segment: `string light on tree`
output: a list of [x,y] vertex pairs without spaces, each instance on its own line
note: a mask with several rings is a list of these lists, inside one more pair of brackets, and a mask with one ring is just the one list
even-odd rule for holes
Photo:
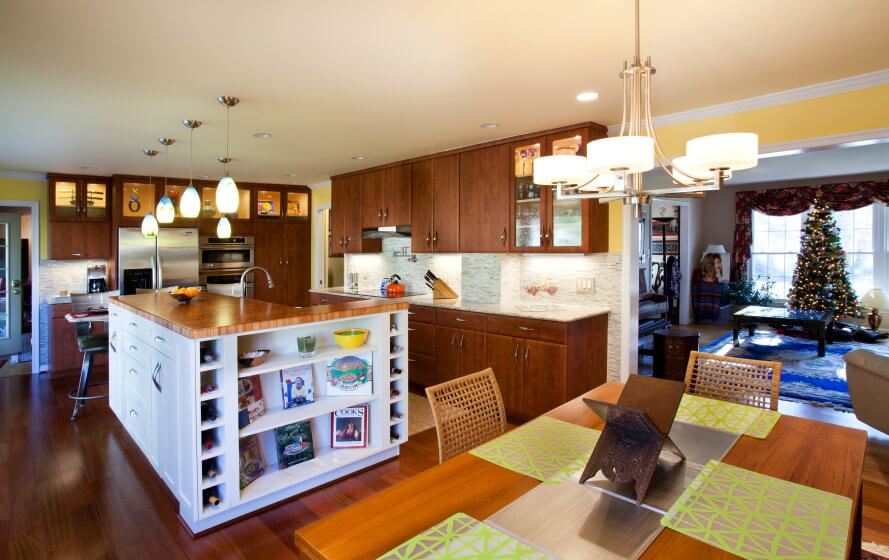
[[788,297],[789,307],[793,309],[808,310],[829,310],[839,317],[861,317],[858,300],[850,281],[846,266],[846,254],[842,247],[839,231],[830,209],[818,195],[806,220],[801,237],[801,248]]

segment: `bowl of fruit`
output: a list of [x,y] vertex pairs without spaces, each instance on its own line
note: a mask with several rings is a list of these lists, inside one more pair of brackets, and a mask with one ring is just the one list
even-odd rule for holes
[[199,295],[201,291],[201,287],[178,287],[168,291],[169,295],[181,303],[188,303],[193,299]]

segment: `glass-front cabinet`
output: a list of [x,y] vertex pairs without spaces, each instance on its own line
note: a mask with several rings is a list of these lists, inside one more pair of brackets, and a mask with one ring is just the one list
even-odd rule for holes
[[115,177],[116,190],[119,194],[116,204],[121,221],[130,225],[138,225],[148,212],[156,213],[156,205],[159,198],[159,194],[162,189],[162,184],[158,185],[153,181],[148,183],[147,178],[137,178]]
[[109,219],[109,185],[106,179],[77,176],[48,175],[50,195],[50,221],[105,221]]
[[[217,220],[223,215],[218,211],[216,205],[216,182],[211,186],[204,186],[200,187],[201,199],[201,210],[200,219]],[[229,215],[230,221],[250,221],[251,217],[252,199],[253,191],[249,186],[243,185],[238,186],[239,201],[238,208],[234,216]]]
[[584,155],[589,135],[589,130],[585,128],[516,142],[510,145],[511,168],[513,192],[513,207],[514,227],[511,238],[511,250],[515,252],[586,252],[588,248],[585,242],[585,210],[590,201],[563,199],[558,199],[552,187],[537,185],[533,183],[533,169],[535,160],[541,156],[556,155]]
[[310,196],[308,187],[286,187],[258,186],[256,190],[256,219],[261,220],[274,220],[283,219],[289,221],[297,221],[308,222],[310,214]]

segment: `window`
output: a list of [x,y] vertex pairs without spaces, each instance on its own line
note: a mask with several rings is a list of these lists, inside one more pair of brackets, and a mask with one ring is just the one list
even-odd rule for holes
[[[840,231],[841,242],[847,258],[847,265],[853,287],[859,297],[872,287],[889,288],[889,211],[882,204],[874,204],[854,210],[834,212],[834,218]],[[770,216],[753,210],[753,244],[751,252],[751,276],[759,284],[765,283],[767,278],[774,282],[773,293],[776,299],[785,299],[790,288],[800,247],[800,235],[805,222],[806,213],[789,216]]]

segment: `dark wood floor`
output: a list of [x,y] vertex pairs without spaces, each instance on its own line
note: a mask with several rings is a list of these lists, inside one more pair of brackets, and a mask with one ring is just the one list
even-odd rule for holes
[[[175,501],[103,401],[89,403],[77,423],[69,420],[71,401],[65,396],[74,384],[74,379],[50,380],[45,375],[0,378],[0,558],[44,558],[209,559],[284,559],[297,557],[292,544],[292,531],[422,471],[438,462],[434,430],[418,434],[405,445],[399,458],[193,540],[177,518]],[[872,435],[866,464],[864,495],[864,539],[889,544],[889,438]]]

